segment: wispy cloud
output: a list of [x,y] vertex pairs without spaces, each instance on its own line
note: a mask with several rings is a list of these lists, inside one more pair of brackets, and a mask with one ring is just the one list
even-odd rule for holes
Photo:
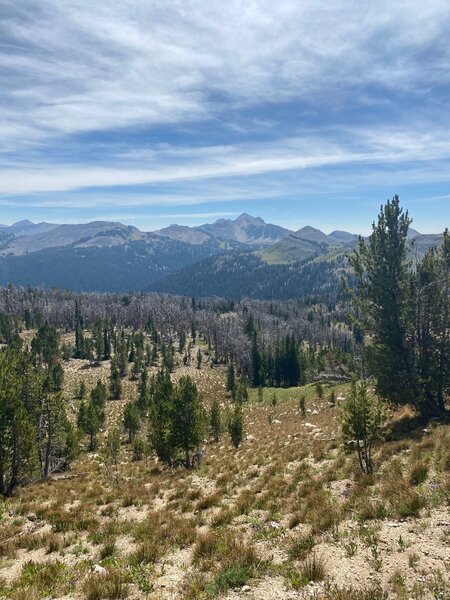
[[[355,0],[339,0],[335,2],[250,0],[246,2],[213,0],[157,1],[13,0],[0,5],[0,205],[89,208],[93,199],[106,210],[121,203],[131,206],[183,205],[269,198],[285,198],[297,189],[338,190],[361,189],[374,177],[427,182],[432,172],[448,185],[450,178],[440,164],[450,159],[448,99],[450,95],[450,7],[447,0],[362,3]],[[137,189],[147,185],[148,194]]]

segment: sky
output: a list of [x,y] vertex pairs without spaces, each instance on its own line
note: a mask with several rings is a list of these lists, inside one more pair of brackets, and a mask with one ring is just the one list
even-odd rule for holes
[[0,223],[9,224],[22,219],[67,223],[112,219],[150,231],[175,223],[195,225],[246,212],[295,230],[307,224],[326,230],[343,229],[366,234],[385,200],[397,193],[413,219],[413,226],[421,232],[437,232],[450,225],[450,2],[437,0],[375,0],[371,2],[344,0],[163,0],[0,0]]

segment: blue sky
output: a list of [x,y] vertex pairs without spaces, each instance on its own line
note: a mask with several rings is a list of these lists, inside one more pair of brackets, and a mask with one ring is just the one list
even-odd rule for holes
[[397,192],[419,231],[438,231],[450,225],[450,4],[446,1],[393,1],[253,0],[166,0],[162,2],[125,0],[0,0],[0,224],[27,218],[35,221],[70,222],[117,220],[151,231],[175,222],[192,225],[246,212],[294,229],[310,224],[329,231],[335,228],[367,233],[381,203]]

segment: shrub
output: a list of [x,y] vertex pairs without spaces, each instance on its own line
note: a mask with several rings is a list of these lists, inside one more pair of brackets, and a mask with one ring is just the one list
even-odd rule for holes
[[312,550],[314,546],[315,542],[314,538],[311,534],[306,536],[301,536],[293,540],[290,545],[288,551],[289,558],[292,560],[301,560],[305,559]]
[[418,485],[422,483],[426,480],[428,473],[429,469],[427,465],[423,462],[417,461],[411,467],[409,475],[409,479],[410,483],[414,485]]

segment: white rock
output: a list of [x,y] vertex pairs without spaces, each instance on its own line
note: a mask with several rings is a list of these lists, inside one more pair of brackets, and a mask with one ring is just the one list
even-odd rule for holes
[[106,568],[98,564],[96,564],[93,568],[93,573],[102,575],[106,573]]

